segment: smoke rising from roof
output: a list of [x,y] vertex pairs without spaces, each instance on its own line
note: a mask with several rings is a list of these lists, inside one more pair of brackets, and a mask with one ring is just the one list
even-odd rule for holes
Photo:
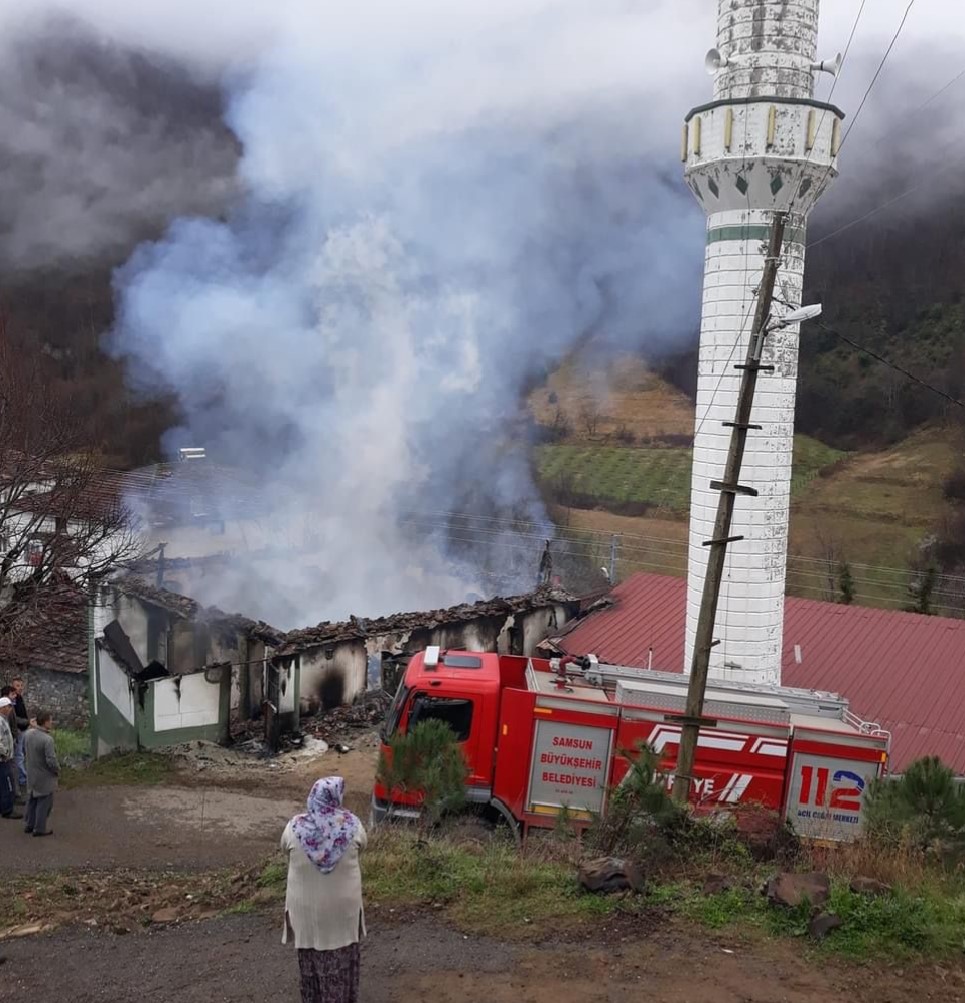
[[[661,73],[602,62],[617,45],[628,55],[655,25],[622,5],[557,18],[537,4],[469,26],[439,4],[415,6],[406,23],[367,32],[376,5],[364,4],[324,34],[301,29],[281,38],[233,83],[227,120],[241,142],[245,203],[226,223],[181,219],[160,242],[144,245],[117,275],[118,324],[110,342],[142,387],[177,392],[185,421],[169,444],[202,444],[220,460],[258,468],[273,487],[275,526],[310,526],[311,533],[288,558],[239,565],[204,600],[251,611],[253,583],[267,605],[253,611],[283,625],[329,616],[447,605],[494,587],[479,576],[480,554],[458,555],[443,534],[415,535],[408,514],[451,509],[543,519],[520,439],[507,433],[520,414],[522,386],[588,333],[622,346],[666,342],[694,329],[697,302],[684,294],[699,276],[701,219],[673,172],[660,167],[654,154],[677,133],[677,119],[660,103]],[[537,559],[513,569],[508,547],[499,566],[501,588],[533,586]]]

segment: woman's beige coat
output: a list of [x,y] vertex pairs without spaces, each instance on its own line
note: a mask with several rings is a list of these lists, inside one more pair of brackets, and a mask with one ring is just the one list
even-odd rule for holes
[[293,835],[290,822],[282,835],[281,848],[289,854],[286,899],[286,921],[282,942],[287,943],[291,932],[297,949],[334,950],[358,942],[365,932],[359,852],[366,846],[367,836],[361,825],[355,839],[329,874],[325,874],[312,864]]

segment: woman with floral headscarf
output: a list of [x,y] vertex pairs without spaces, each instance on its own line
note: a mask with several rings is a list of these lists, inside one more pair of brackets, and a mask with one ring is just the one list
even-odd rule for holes
[[344,780],[340,777],[328,777],[315,782],[308,799],[307,812],[294,816],[282,834],[281,846],[289,855],[283,944],[293,936],[298,955],[303,1003],[357,1003],[359,988],[360,940],[365,934],[359,854],[366,844],[366,834],[358,818],[342,806]]

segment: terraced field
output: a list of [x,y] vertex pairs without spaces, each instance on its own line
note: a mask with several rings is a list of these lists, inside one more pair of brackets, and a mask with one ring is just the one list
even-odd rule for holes
[[[536,457],[539,478],[547,490],[554,495],[568,494],[601,506],[619,509],[635,505],[680,514],[686,513],[689,503],[692,449],[655,446],[609,446],[583,442],[538,446]],[[797,436],[795,442],[794,472],[791,493],[800,494],[818,474],[843,458],[844,454],[806,436]]]

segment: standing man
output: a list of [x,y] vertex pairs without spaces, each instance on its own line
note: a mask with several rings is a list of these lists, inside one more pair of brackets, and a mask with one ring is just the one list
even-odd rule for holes
[[25,752],[28,795],[25,830],[36,838],[53,834],[46,826],[53,804],[53,796],[58,784],[59,768],[53,737],[50,733],[52,726],[51,713],[45,710],[38,710],[36,717],[36,725],[30,728],[25,737]]
[[14,693],[10,695],[13,700],[17,729],[15,736],[15,751],[16,779],[21,796],[25,796],[27,780],[26,776],[24,746],[25,736],[30,724],[24,697],[24,682],[22,678],[16,676],[11,682]]
[[11,726],[14,711],[13,704],[9,696],[5,695],[0,698],[0,818],[24,818],[21,814],[15,812],[15,794],[13,753],[14,755],[14,738]]

